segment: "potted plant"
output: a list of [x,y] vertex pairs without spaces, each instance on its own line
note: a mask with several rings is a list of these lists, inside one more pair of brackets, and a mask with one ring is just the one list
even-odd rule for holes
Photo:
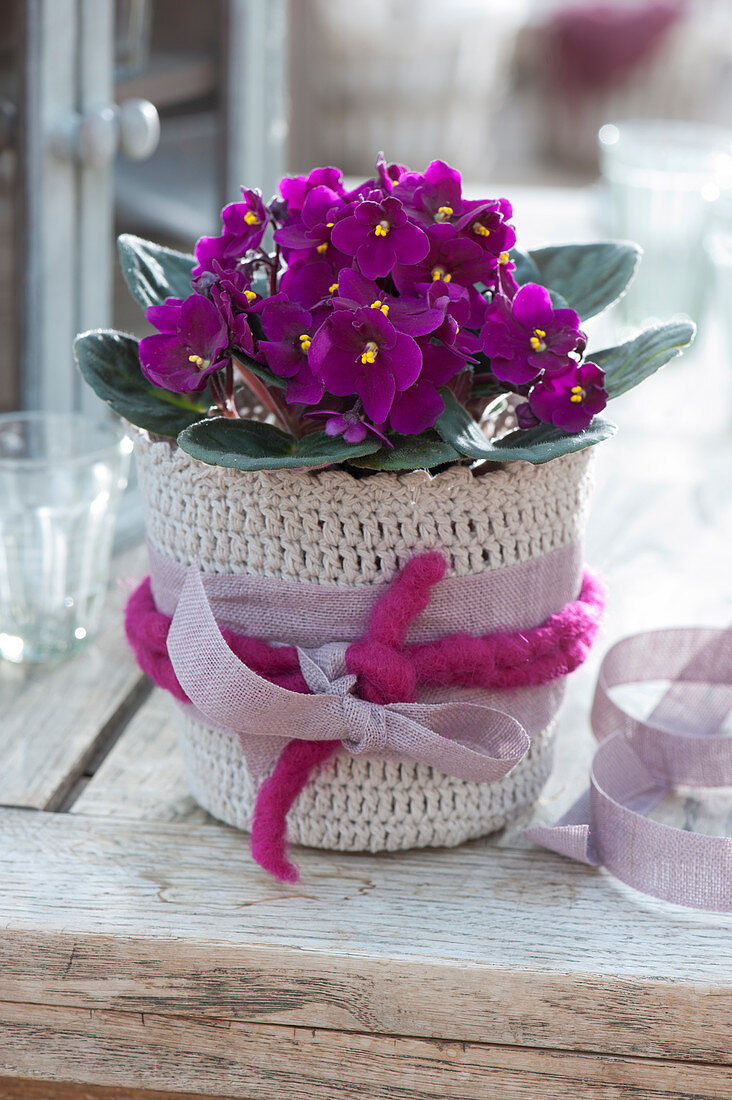
[[378,157],[374,177],[349,190],[335,167],[281,180],[279,195],[266,204],[254,189],[224,209],[221,235],[199,240],[193,257],[126,235],[118,241],[125,279],[157,332],[139,341],[110,330],[85,333],[75,343],[79,367],[96,392],[137,429],[137,467],[145,503],[152,572],[127,606],[127,634],[142,666],[181,703],[181,739],[191,791],[209,812],[251,832],[254,858],[281,879],[298,876],[286,853],[286,837],[304,844],[352,851],[455,844],[498,828],[536,798],[550,770],[553,733],[565,675],[582,662],[597,630],[603,601],[599,582],[582,565],[582,535],[591,486],[590,449],[616,430],[603,414],[606,403],[652,374],[693,338],[691,323],[658,325],[623,345],[587,353],[582,323],[620,297],[636,269],[639,251],[633,244],[610,242],[519,251],[507,199],[466,200],[458,171],[437,160],[419,174]]

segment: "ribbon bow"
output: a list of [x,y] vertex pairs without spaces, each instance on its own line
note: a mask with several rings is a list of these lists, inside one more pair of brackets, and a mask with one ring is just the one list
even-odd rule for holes
[[369,702],[354,695],[357,680],[346,668],[347,643],[331,643],[313,650],[297,649],[302,672],[312,695],[285,689],[258,675],[235,655],[225,641],[211,609],[198,568],[191,565],[168,633],[167,648],[178,682],[206,723],[236,735],[248,749],[251,737],[283,737],[316,742],[339,742],[353,755],[375,752],[426,764],[462,780],[489,782],[503,778],[526,755],[531,742],[522,725],[513,717],[485,705],[462,702],[449,702],[434,704]]

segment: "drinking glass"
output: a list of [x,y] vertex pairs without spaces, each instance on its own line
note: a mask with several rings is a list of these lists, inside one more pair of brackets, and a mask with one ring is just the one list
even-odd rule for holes
[[31,412],[0,415],[0,656],[14,662],[42,662],[72,654],[87,645],[97,633],[108,580],[116,503],[125,487],[132,444],[120,422],[96,421],[84,415]]
[[619,306],[623,317],[630,325],[682,314],[698,321],[705,310],[712,280],[709,261],[704,244],[715,202],[732,188],[732,132],[699,123],[656,120],[638,120],[605,125],[598,131],[602,173],[609,194],[613,236],[637,242],[645,252],[636,278]]
[[726,407],[725,427],[732,431],[732,222],[722,230],[712,234],[707,241],[707,249],[714,266],[716,278],[715,295],[718,322],[720,327],[721,352],[725,369],[721,387],[724,392]]

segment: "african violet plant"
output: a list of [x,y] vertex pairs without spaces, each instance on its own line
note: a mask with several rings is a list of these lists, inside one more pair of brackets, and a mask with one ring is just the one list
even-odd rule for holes
[[611,436],[615,427],[600,415],[607,402],[637,384],[678,353],[693,337],[693,325],[681,321],[654,327],[625,344],[588,354],[581,324],[622,295],[637,267],[639,251],[633,244],[613,242],[553,247],[525,253],[516,248],[511,205],[506,199],[467,200],[462,194],[460,173],[439,160],[419,174],[378,157],[375,177],[347,191],[339,170],[329,167],[281,180],[279,195],[265,205],[259,191],[243,189],[243,199],[224,208],[222,234],[199,240],[192,257],[125,234],[118,240],[125,279],[157,332],[140,340],[111,331],[92,331],[77,338],[76,353],[82,373],[98,394],[128,421],[160,435],[176,437],[181,448],[204,462],[247,470],[346,464],[352,469],[432,468],[459,461],[490,463],[519,459],[540,463]]

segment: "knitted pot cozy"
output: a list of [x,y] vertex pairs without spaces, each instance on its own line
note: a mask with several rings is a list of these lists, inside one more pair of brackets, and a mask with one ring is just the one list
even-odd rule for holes
[[[417,552],[436,547],[450,555],[452,576],[466,576],[525,562],[582,538],[591,489],[589,449],[536,466],[516,461],[475,478],[465,466],[452,467],[434,477],[423,471],[379,473],[357,480],[343,470],[313,472],[285,470],[248,473],[198,463],[168,441],[156,442],[143,433],[136,440],[138,473],[145,505],[147,536],[152,548],[184,565],[198,562],[204,572],[253,574],[289,580],[349,586],[388,582]],[[452,846],[499,829],[536,799],[551,770],[554,719],[532,737],[529,753],[504,779],[490,784],[458,780],[424,764],[338,754],[325,764],[299,797],[287,817],[290,841],[315,847],[353,851],[395,850],[423,846]],[[247,830],[258,788],[236,739],[207,728],[181,713],[181,743],[189,786],[198,803],[217,818]],[[563,691],[559,681],[553,687],[557,708]],[[527,608],[527,625],[538,625]],[[492,705],[501,707],[497,691]]]

